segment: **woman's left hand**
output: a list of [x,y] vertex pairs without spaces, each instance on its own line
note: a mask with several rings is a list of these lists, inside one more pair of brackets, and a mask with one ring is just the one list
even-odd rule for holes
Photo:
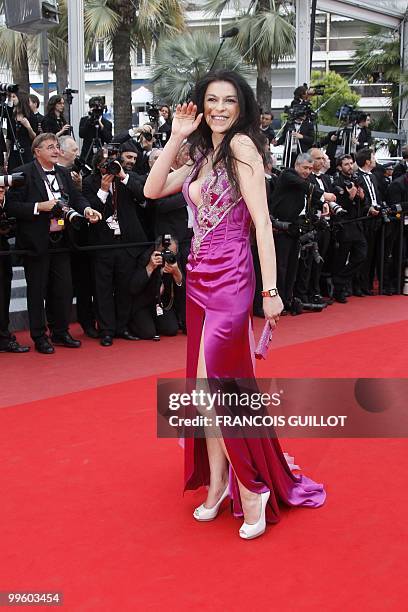
[[273,297],[263,297],[263,308],[265,316],[265,319],[269,321],[271,328],[274,329],[279,319],[280,314],[283,309],[283,304],[281,299],[279,295]]

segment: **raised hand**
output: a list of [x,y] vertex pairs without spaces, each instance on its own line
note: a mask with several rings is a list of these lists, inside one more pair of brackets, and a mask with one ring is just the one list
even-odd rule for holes
[[197,129],[203,117],[203,113],[200,113],[197,117],[197,106],[191,102],[177,105],[175,114],[173,115],[172,128],[172,135],[186,138]]

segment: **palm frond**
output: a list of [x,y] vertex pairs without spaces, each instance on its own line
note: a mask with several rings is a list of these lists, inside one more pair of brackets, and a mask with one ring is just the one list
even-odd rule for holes
[[[207,72],[216,54],[219,43],[218,38],[209,36],[202,32],[193,35],[189,33],[160,42],[155,58],[156,63],[153,72],[152,82],[156,83],[156,90],[160,97],[173,104],[188,99],[197,80]],[[240,55],[228,41],[222,48],[214,68],[222,68],[232,69],[239,63]],[[241,69],[241,73],[246,71]]]
[[84,23],[85,37],[88,39],[96,40],[100,39],[111,38],[115,33],[121,21],[120,15],[108,6],[107,0],[86,0],[84,7]]
[[293,54],[295,50],[295,41],[296,31],[293,25],[277,12],[270,12],[268,11],[244,17],[239,20],[239,33],[236,39],[236,45],[242,55],[246,54],[246,61],[251,62],[257,62],[277,64],[282,59]]

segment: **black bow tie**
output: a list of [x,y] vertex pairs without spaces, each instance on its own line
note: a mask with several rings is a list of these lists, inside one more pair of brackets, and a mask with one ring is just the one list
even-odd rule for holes
[[54,170],[50,171],[45,171],[46,176],[47,175],[51,175],[55,176],[56,175],[56,171]]

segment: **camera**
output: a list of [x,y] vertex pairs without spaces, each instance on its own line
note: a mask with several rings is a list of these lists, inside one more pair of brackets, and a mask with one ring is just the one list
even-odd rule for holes
[[51,218],[59,219],[63,219],[71,224],[72,227],[77,230],[81,229],[82,225],[87,222],[84,216],[80,215],[79,213],[69,206],[69,197],[63,194],[62,194],[52,209],[50,214]]
[[353,122],[358,120],[360,112],[355,109],[355,107],[349,104],[343,104],[336,112],[336,116],[340,121],[344,121],[348,123]]
[[284,111],[287,115],[288,121],[290,122],[302,117],[306,117],[310,120],[316,119],[316,113],[313,111],[311,103],[308,101],[296,101],[291,107],[285,106]]
[[19,86],[18,84],[0,83],[0,94],[18,93]]
[[349,212],[340,205],[335,202],[329,202],[329,207],[332,213],[337,216],[338,215],[347,215],[348,213]]
[[72,167],[72,170],[78,173],[82,173],[86,175],[90,174],[92,172],[92,168],[85,163],[80,157],[76,157],[74,160]]
[[308,94],[312,96],[314,95],[319,96],[320,96],[324,95],[326,86],[323,84],[318,84],[308,90]]
[[0,176],[0,187],[22,186],[25,182],[25,177],[24,173],[20,172],[9,175],[4,175]]
[[104,147],[104,161],[99,165],[99,169],[102,175],[106,175],[107,174],[115,176],[119,175],[122,169],[120,162],[119,146],[115,143],[111,143]]
[[90,119],[94,124],[95,126],[99,124],[99,121],[102,116],[104,112],[107,112],[106,100],[104,96],[91,98],[89,102],[91,109],[88,113]]
[[147,113],[149,117],[149,120],[154,123],[157,123],[160,114],[160,110],[158,106],[154,103],[151,103],[147,102],[146,105],[147,109]]
[[163,234],[161,242],[162,249],[161,254],[162,258],[162,262],[161,266],[164,267],[166,263],[172,264],[176,263],[177,259],[176,255],[170,250],[170,245],[172,241],[170,234]]

